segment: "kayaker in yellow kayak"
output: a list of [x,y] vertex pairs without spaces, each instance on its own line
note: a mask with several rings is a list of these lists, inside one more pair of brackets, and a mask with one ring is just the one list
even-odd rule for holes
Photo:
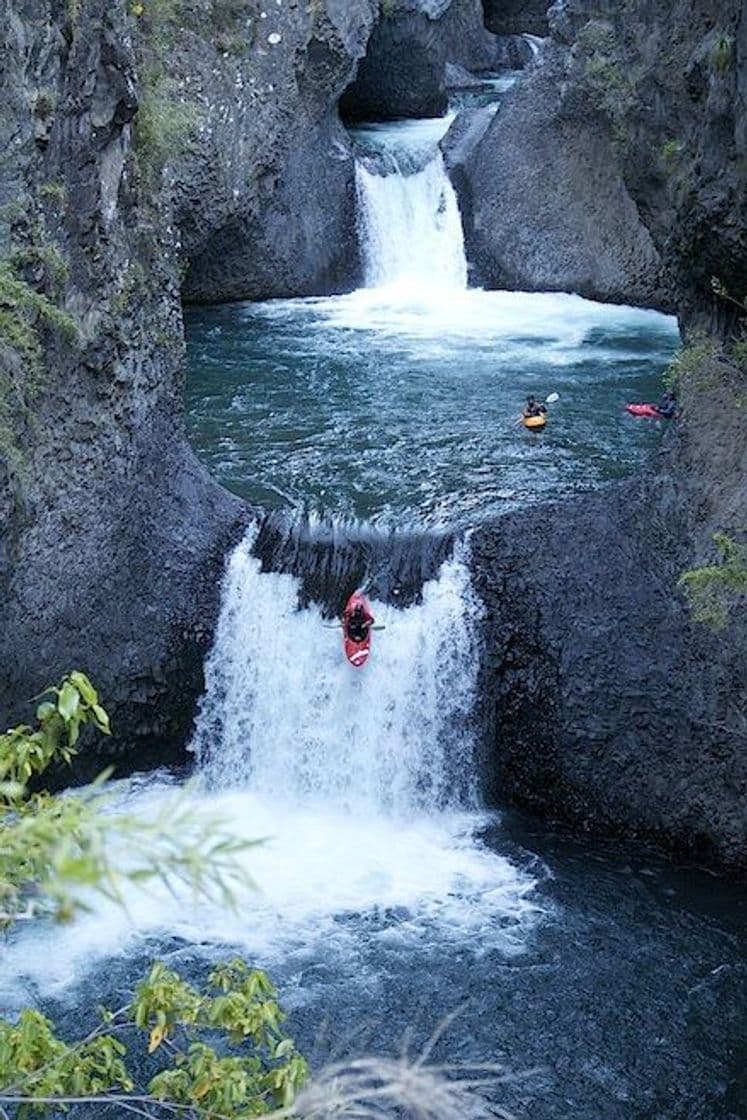
[[548,413],[545,404],[536,401],[534,395],[528,396],[526,405],[523,410],[523,418],[538,417]]

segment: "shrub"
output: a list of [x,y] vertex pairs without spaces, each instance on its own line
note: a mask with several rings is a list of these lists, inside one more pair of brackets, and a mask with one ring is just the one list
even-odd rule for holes
[[729,624],[731,611],[736,602],[747,594],[747,545],[739,543],[724,533],[715,533],[713,539],[719,554],[719,560],[715,564],[685,571],[679,578],[678,585],[685,595],[694,619],[716,631],[722,630]]
[[675,138],[671,138],[664,143],[661,150],[661,156],[662,160],[667,166],[672,167],[677,163],[685,148],[684,140]]
[[703,335],[697,335],[681,348],[666,368],[663,374],[663,381],[666,388],[675,392],[679,392],[702,376],[704,368],[719,355],[719,347],[715,340]]

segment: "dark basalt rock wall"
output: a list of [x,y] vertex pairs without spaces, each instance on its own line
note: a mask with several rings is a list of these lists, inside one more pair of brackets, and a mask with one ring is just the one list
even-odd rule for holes
[[547,16],[548,0],[482,0],[486,25],[489,30],[498,35],[509,35],[527,33],[539,36],[546,36],[548,29]]
[[679,307],[691,323],[698,315],[702,325],[727,333],[738,311],[724,299],[713,301],[712,279],[716,277],[732,295],[747,290],[747,177],[745,173],[745,85],[747,12],[740,0],[680,0],[666,8],[650,3],[623,7],[603,0],[558,0],[550,10],[550,29],[562,63],[561,98],[568,108],[592,106],[610,130],[623,180],[669,272]]
[[[711,536],[718,529],[742,540],[747,524],[747,453],[740,418],[747,382],[744,362],[736,355],[698,361],[680,386],[683,418],[669,435],[666,455],[651,474],[584,499],[513,515],[474,534],[475,577],[489,610],[484,688],[496,743],[491,778],[503,795],[546,815],[564,817],[587,829],[650,837],[734,868],[747,869],[745,709],[747,622],[744,599],[735,601],[729,630],[716,636],[692,620],[675,586],[682,570],[715,559]],[[744,13],[737,4],[679,3],[665,12],[657,5],[626,6],[570,0],[552,6],[549,23],[555,40],[547,70],[529,79],[547,95],[535,105],[534,127],[540,131],[596,116],[639,213],[665,265],[686,331],[709,328],[715,349],[745,335],[745,315],[732,293],[747,291],[744,149]],[[473,120],[459,143],[497,158],[495,140]],[[533,125],[521,90],[503,118]]]
[[[681,571],[691,565],[703,533],[700,480],[689,472],[683,475],[679,449],[659,473],[578,500],[512,515],[474,535],[472,544],[475,581],[488,607],[486,642],[489,651],[483,689],[496,746],[487,777],[494,794],[545,816],[564,818],[586,830],[654,839],[693,856],[747,870],[747,752],[745,748],[744,706],[747,675],[747,610],[736,606],[728,633],[716,635],[691,619],[675,584]],[[725,469],[726,487],[738,487],[747,465],[738,442]],[[747,501],[743,490],[730,527],[745,524]]]
[[671,308],[660,257],[625,186],[613,151],[611,131],[592,105],[584,102],[568,107],[567,94],[562,94],[563,53],[550,43],[542,50],[539,62],[505,98],[495,117],[484,110],[471,121],[458,119],[443,144],[447,165],[458,192],[464,221],[466,249],[473,284],[533,291],[573,291],[592,299]]
[[727,297],[713,302],[714,282],[732,296],[747,290],[747,206],[745,180],[745,26],[747,15],[737,1],[681,0],[664,11],[658,4],[620,5],[602,0],[559,0],[549,10],[550,38],[540,52],[536,67],[506,101],[497,117],[475,145],[447,139],[446,150],[463,203],[468,251],[477,283],[532,289],[546,287],[569,288],[597,298],[658,305],[675,303],[691,324],[726,332],[740,312]]
[[21,355],[10,346],[4,319],[0,336],[0,725],[29,717],[29,698],[73,666],[88,671],[100,688],[118,733],[95,762],[124,751],[127,766],[165,760],[184,748],[217,609],[223,556],[248,516],[239,502],[210,479],[187,445],[183,422],[183,332],[179,292],[185,267],[194,261],[186,289],[197,298],[288,293],[335,286],[355,276],[356,254],[343,232],[352,220],[351,162],[335,117],[335,101],[363,51],[376,6],[372,2],[280,7],[263,20],[254,0],[219,7],[232,13],[228,25],[205,32],[206,6],[183,0],[179,20],[160,24],[128,14],[129,4],[90,0],[74,5],[5,0],[2,7],[1,138],[7,157],[0,167],[0,246],[19,277],[47,296],[65,331],[3,291],[3,313],[32,332]]
[[480,0],[393,0],[382,8],[382,14],[371,36],[365,56],[358,66],[355,80],[346,91],[340,103],[341,113],[348,120],[376,120],[441,116],[447,110],[447,67],[450,63],[471,72],[495,70],[531,54],[526,44],[517,45],[490,33],[485,28]]

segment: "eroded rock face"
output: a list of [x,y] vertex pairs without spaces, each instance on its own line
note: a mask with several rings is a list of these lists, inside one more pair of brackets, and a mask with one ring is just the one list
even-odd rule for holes
[[[184,2],[179,24],[140,26],[124,4],[95,0],[33,12],[23,0],[4,0],[1,138],[8,156],[0,170],[1,241],[34,291],[45,293],[66,329],[37,315],[38,356],[25,362],[4,345],[0,351],[0,725],[28,717],[27,699],[74,666],[91,673],[112,713],[116,735],[106,750],[124,753],[129,766],[165,760],[184,749],[218,602],[223,557],[248,515],[239,502],[209,478],[187,445],[183,422],[183,331],[180,290],[184,265],[193,259],[192,291],[201,298],[294,292],[337,284],[340,255],[351,247],[343,238],[351,168],[333,108],[366,44],[374,3],[278,7],[278,25],[262,19],[254,0],[219,6],[231,19],[205,33],[206,6]],[[240,241],[227,253],[230,222]]]
[[611,130],[624,182],[670,274],[678,305],[689,323],[728,332],[738,312],[724,299],[713,300],[713,276],[732,294],[747,289],[747,177],[744,173],[745,143],[745,69],[747,65],[747,13],[739,0],[679,0],[665,10],[653,5],[622,6],[593,0],[558,0],[549,11],[550,29],[561,53],[562,69],[561,92],[566,105],[593,105]]
[[[543,508],[541,518],[513,514],[473,537],[475,576],[489,609],[485,687],[495,734],[494,777],[503,795],[544,814],[566,817],[586,829],[647,836],[743,871],[747,865],[744,717],[747,635],[744,601],[736,601],[727,633],[715,636],[691,619],[675,586],[682,570],[715,559],[711,536],[717,528],[742,540],[747,519],[747,455],[738,417],[746,380],[743,362],[703,356],[680,387],[684,416],[670,436],[667,454],[647,476],[583,499]],[[744,311],[728,295],[747,286],[743,163],[743,14],[736,4],[718,5],[690,0],[668,9],[564,0],[551,8],[549,62],[509,101],[492,137],[475,118],[452,145],[472,174],[470,149],[498,160],[497,134],[515,124],[540,136],[571,124],[569,144],[595,115],[612,144],[608,150],[667,269],[668,284],[686,327],[708,328],[727,342],[746,327]],[[532,111],[523,96],[529,88],[546,93]]]
[[450,174],[457,188],[464,221],[466,248],[473,284],[533,291],[571,291],[598,300],[661,307],[672,307],[659,255],[625,186],[616,160],[611,132],[594,107],[580,100],[572,103],[563,88],[564,56],[550,43],[542,49],[537,64],[505,98],[497,115],[483,110],[464,121],[457,121],[443,145]]
[[546,35],[548,30],[547,16],[548,0],[483,0],[485,23],[489,30],[498,35],[510,35],[527,33],[542,37]]
[[359,65],[355,81],[345,93],[340,105],[343,115],[352,120],[375,120],[440,116],[447,111],[447,68],[450,63],[471,72],[494,70],[506,65],[510,58],[528,57],[530,52],[526,44],[514,45],[486,31],[480,0],[392,0],[382,7],[382,14],[371,36],[365,57]]
[[204,32],[197,5],[193,23],[185,28],[168,66],[171,75],[187,93],[201,119],[191,151],[174,165],[176,217],[189,266],[182,289],[185,300],[206,302],[326,293],[354,288],[361,275],[356,232],[354,166],[348,137],[339,120],[336,104],[364,53],[378,7],[374,0],[356,0],[347,4],[331,0],[325,5],[245,5],[231,29],[230,50],[222,52]]
[[536,812],[568,819],[588,830],[652,838],[707,860],[747,870],[747,754],[744,749],[744,705],[747,676],[747,609],[736,603],[728,632],[716,635],[692,620],[675,583],[683,570],[709,554],[705,543],[714,525],[737,533],[747,518],[746,453],[735,431],[725,430],[722,446],[706,451],[705,422],[719,423],[729,393],[707,391],[688,398],[692,416],[673,439],[658,472],[580,499],[510,516],[472,536],[475,579],[489,609],[486,631],[489,654],[483,680],[496,745],[490,776],[495,791]]

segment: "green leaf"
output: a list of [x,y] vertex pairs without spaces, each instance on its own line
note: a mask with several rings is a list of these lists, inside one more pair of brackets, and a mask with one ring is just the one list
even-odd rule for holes
[[94,714],[96,725],[101,732],[107,735],[111,733],[109,717],[104,708],[97,703],[92,703],[91,707]]
[[76,688],[66,680],[59,693],[57,704],[57,709],[67,723],[78,710],[80,702],[80,696]]
[[37,707],[36,716],[37,720],[41,723],[44,722],[57,712],[57,706],[49,701],[44,701]]
[[75,687],[84,701],[92,707],[98,704],[98,694],[87,676],[83,673],[77,670],[69,673],[69,679]]

